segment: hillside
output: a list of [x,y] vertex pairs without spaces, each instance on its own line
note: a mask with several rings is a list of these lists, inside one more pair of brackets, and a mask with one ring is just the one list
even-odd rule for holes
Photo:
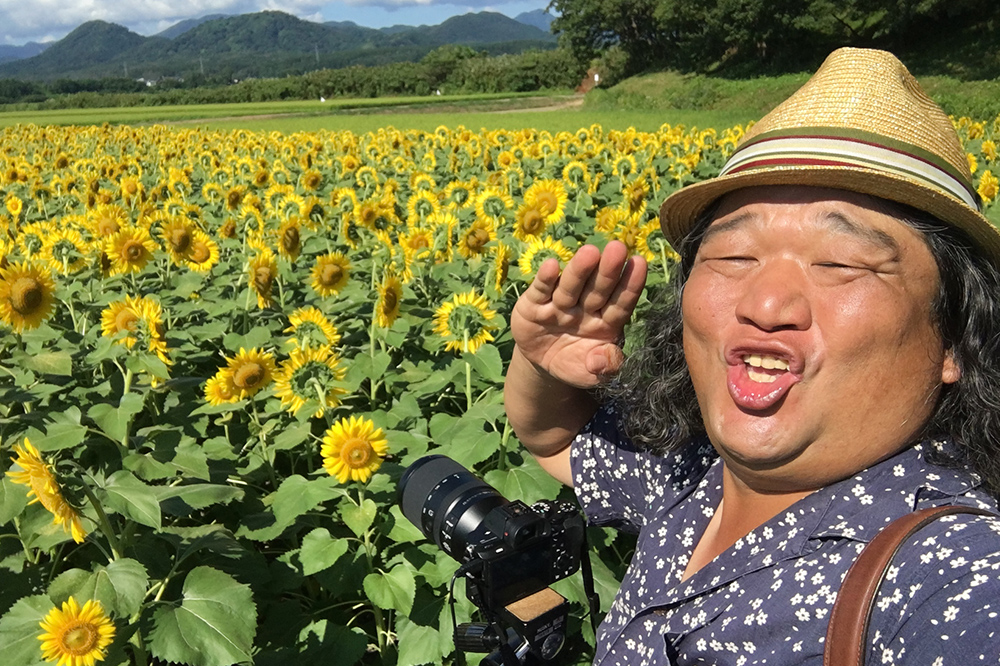
[[284,76],[321,68],[418,60],[429,51],[444,44],[476,45],[491,52],[518,52],[528,48],[553,48],[556,39],[549,33],[497,13],[485,12],[453,17],[436,26],[402,27],[384,31],[361,27],[349,22],[314,23],[274,10],[236,16],[209,17],[180,23],[154,37],[143,37],[123,27],[100,21],[87,22],[37,56],[0,64],[0,78],[35,80],[103,78],[111,76],[152,79],[198,76],[236,78]]

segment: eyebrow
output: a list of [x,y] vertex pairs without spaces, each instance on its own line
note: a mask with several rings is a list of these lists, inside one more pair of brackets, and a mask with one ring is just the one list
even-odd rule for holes
[[[893,236],[884,231],[860,225],[838,211],[829,211],[821,214],[822,218],[830,222],[832,227],[835,231],[848,234],[897,255],[900,250],[899,244]],[[760,215],[750,212],[744,212],[723,222],[711,224],[706,230],[702,238],[701,243],[705,242],[715,235],[735,229],[748,222],[758,220]]]

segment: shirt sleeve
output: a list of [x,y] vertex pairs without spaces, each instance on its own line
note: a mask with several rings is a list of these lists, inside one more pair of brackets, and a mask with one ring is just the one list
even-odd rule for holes
[[924,664],[931,666],[966,666],[970,664],[995,663],[1000,651],[1000,553],[996,550],[1000,533],[1000,519],[963,517],[948,522],[927,536],[922,530],[915,544],[904,547],[896,558],[902,560],[899,566],[890,566],[873,608],[868,663],[897,665]]
[[638,451],[623,432],[617,413],[605,405],[594,416],[575,438],[571,446],[571,466],[575,492],[583,510],[591,524],[617,527],[637,533],[644,522],[643,507],[647,493],[647,485],[644,471],[647,467],[646,456]]

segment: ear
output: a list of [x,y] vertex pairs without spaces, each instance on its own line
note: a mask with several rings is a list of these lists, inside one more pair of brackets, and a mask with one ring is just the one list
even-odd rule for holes
[[958,363],[955,357],[953,349],[946,349],[943,361],[941,379],[943,384],[952,384],[958,381],[961,377],[962,373]]

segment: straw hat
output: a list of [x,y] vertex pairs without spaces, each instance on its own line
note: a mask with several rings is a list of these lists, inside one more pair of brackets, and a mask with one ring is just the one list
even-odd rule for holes
[[924,92],[902,63],[890,53],[868,49],[842,48],[833,52],[805,85],[751,128],[716,178],[687,186],[669,196],[660,208],[660,222],[667,240],[676,246],[702,211],[723,194],[745,187],[786,184],[823,186],[867,194],[913,206],[965,231],[1000,266],[1000,234],[980,212],[980,198],[974,189],[966,155],[949,118]]

